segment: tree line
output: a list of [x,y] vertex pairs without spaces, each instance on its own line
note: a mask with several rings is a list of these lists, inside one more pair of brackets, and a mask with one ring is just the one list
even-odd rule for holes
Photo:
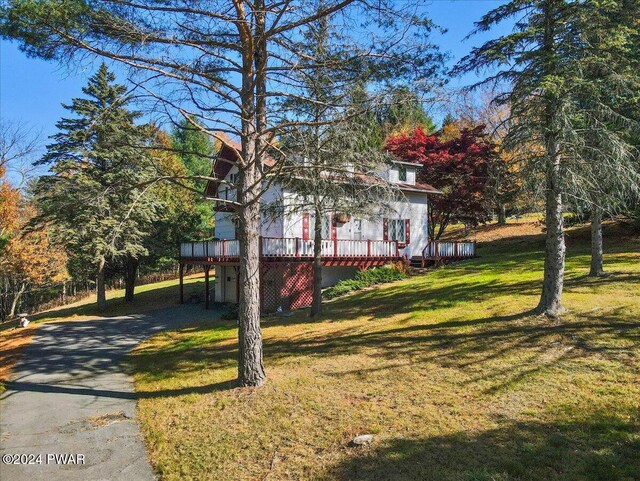
[[[36,301],[45,302],[58,294],[64,299],[70,286],[93,285],[99,309],[106,307],[106,285],[122,279],[125,287],[125,301],[132,301],[138,276],[175,269],[178,241],[208,239],[212,237],[214,221],[212,205],[200,196],[201,185],[191,177],[209,174],[211,159],[216,146],[201,132],[188,129],[185,123],[168,133],[151,124],[137,122],[142,114],[132,108],[129,87],[116,82],[115,76],[103,63],[82,90],[85,96],[73,99],[65,108],[72,115],[57,122],[58,132],[52,136],[45,153],[33,163],[47,168],[47,174],[32,177],[22,189],[13,186],[8,177],[7,168],[36,153],[34,148],[26,149],[28,133],[23,127],[22,139],[17,139],[15,126],[3,125],[4,166],[0,170],[0,207],[2,211],[1,254],[2,318],[12,318],[20,307],[37,308]],[[157,181],[162,176],[187,179],[184,187]],[[25,292],[49,290],[49,295],[32,296],[35,300],[23,302]]]

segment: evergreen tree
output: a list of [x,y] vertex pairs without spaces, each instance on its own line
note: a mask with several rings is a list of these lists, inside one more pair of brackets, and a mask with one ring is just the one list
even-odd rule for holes
[[[379,147],[381,125],[363,103],[371,100],[360,82],[355,90],[352,85],[354,77],[362,78],[361,66],[357,64],[347,66],[348,53],[341,49],[337,34],[328,18],[323,18],[305,28],[298,49],[304,53],[305,75],[299,76],[305,95],[301,98],[292,99],[283,105],[293,118],[305,119],[306,125],[290,130],[282,139],[279,152],[285,154],[287,160],[279,178],[281,183],[297,194],[287,199],[286,212],[304,212],[309,218],[313,241],[313,298],[309,316],[316,317],[322,313],[322,242],[336,213],[340,213],[365,217],[375,214],[390,192],[387,182],[379,176],[388,158]],[[274,215],[280,215],[281,201],[266,207]],[[323,8],[320,0],[317,9]]]
[[[505,19],[515,16],[519,17],[513,32],[488,42],[474,50],[459,63],[454,72],[458,73],[496,68],[497,72],[482,83],[503,81],[510,86],[509,91],[497,98],[497,102],[511,105],[510,117],[514,120],[505,140],[505,147],[512,148],[541,145],[543,149],[531,148],[527,164],[530,172],[542,172],[545,179],[545,204],[546,242],[543,287],[537,311],[555,318],[562,310],[561,296],[563,288],[565,261],[564,225],[562,216],[565,198],[575,183],[567,168],[580,156],[574,127],[576,116],[587,115],[598,120],[602,128],[608,129],[609,125],[602,116],[610,107],[597,98],[591,106],[580,105],[578,90],[594,83],[582,74],[583,62],[589,47],[585,44],[583,35],[588,27],[581,20],[593,6],[591,2],[572,0],[513,0],[486,14],[477,25],[476,33],[487,31]],[[601,36],[610,34],[594,25]],[[611,67],[616,70],[623,66],[618,64]]]
[[86,266],[95,275],[98,305],[102,308],[106,306],[105,289],[105,275],[108,265],[136,262],[148,252],[143,242],[151,230],[152,224],[158,217],[158,203],[152,196],[144,195],[150,187],[138,187],[153,178],[156,170],[144,152],[148,137],[146,127],[135,126],[135,120],[141,115],[127,108],[131,100],[124,85],[116,84],[114,76],[103,63],[82,90],[86,97],[73,99],[70,105],[63,106],[75,115],[57,122],[58,131],[39,164],[49,164],[51,174],[40,178],[36,187],[37,200],[42,212],[40,220],[51,221],[55,238],[65,245],[73,264]]
[[[368,94],[366,86],[361,81],[350,87],[350,108],[355,111],[362,110],[357,122],[365,127],[365,131],[369,132],[367,139],[363,139],[368,146],[376,146],[381,150],[388,137],[402,133],[407,134],[419,127],[429,134],[434,133],[437,129],[432,117],[428,114],[418,93],[405,85],[392,87],[386,92],[378,92],[374,95]],[[439,58],[434,63],[440,63]]]
[[602,220],[604,216],[624,212],[627,203],[640,197],[640,170],[637,165],[638,153],[632,138],[634,132],[640,131],[640,116],[628,107],[640,103],[640,56],[637,51],[640,40],[640,3],[625,0],[617,1],[585,0],[578,11],[576,29],[581,46],[573,99],[575,114],[570,119],[569,131],[575,152],[567,166],[568,175],[573,180],[567,187],[574,203],[586,205],[586,210],[591,212],[592,248],[590,276],[600,276],[604,274]]
[[[197,119],[183,119],[173,131],[171,137],[172,147],[183,163],[186,175],[191,176],[210,176],[212,168],[214,155],[216,149],[209,136],[201,130],[194,127],[192,123],[197,123]],[[214,203],[197,194],[192,192],[194,208],[193,224],[189,236],[195,240],[212,238],[215,221]],[[190,180],[189,185],[194,189],[203,193],[206,186],[206,180]]]

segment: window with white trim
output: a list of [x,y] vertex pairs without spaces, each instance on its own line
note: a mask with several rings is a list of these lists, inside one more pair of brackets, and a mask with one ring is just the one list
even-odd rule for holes
[[401,244],[404,244],[406,241],[406,231],[405,229],[406,223],[404,219],[389,219],[388,224],[388,239],[396,241]]

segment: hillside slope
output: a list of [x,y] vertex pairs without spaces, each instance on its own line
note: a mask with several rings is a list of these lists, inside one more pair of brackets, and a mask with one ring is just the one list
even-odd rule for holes
[[[588,242],[579,229],[569,231],[565,304],[569,310],[559,322],[529,315],[538,300],[542,274],[543,237],[538,233],[522,233],[481,243],[480,257],[331,302],[322,321],[309,322],[302,312],[291,318],[263,320],[268,384],[255,390],[233,388],[236,371],[236,329],[232,323],[212,323],[159,335],[137,349],[132,357],[139,397],[139,413],[152,461],[163,480],[191,479],[498,480],[635,480],[640,467],[640,238],[607,236],[606,268],[612,275],[599,279],[588,279]],[[350,447],[353,436],[374,433],[372,446]]]

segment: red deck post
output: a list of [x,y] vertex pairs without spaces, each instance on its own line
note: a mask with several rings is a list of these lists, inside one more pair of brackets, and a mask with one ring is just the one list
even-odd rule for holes
[[337,257],[338,255],[338,248],[337,239],[333,239],[334,247],[334,257]]
[[299,241],[300,239],[296,237],[296,246],[295,253],[296,257],[299,257]]
[[184,289],[183,282],[184,264],[180,262],[179,269],[179,300],[180,304],[184,304]]
[[261,236],[259,236],[259,259],[262,259],[263,255],[263,237]]
[[210,266],[206,264],[205,269],[205,309],[209,309],[209,276]]
[[371,239],[367,240],[367,257],[371,257]]

